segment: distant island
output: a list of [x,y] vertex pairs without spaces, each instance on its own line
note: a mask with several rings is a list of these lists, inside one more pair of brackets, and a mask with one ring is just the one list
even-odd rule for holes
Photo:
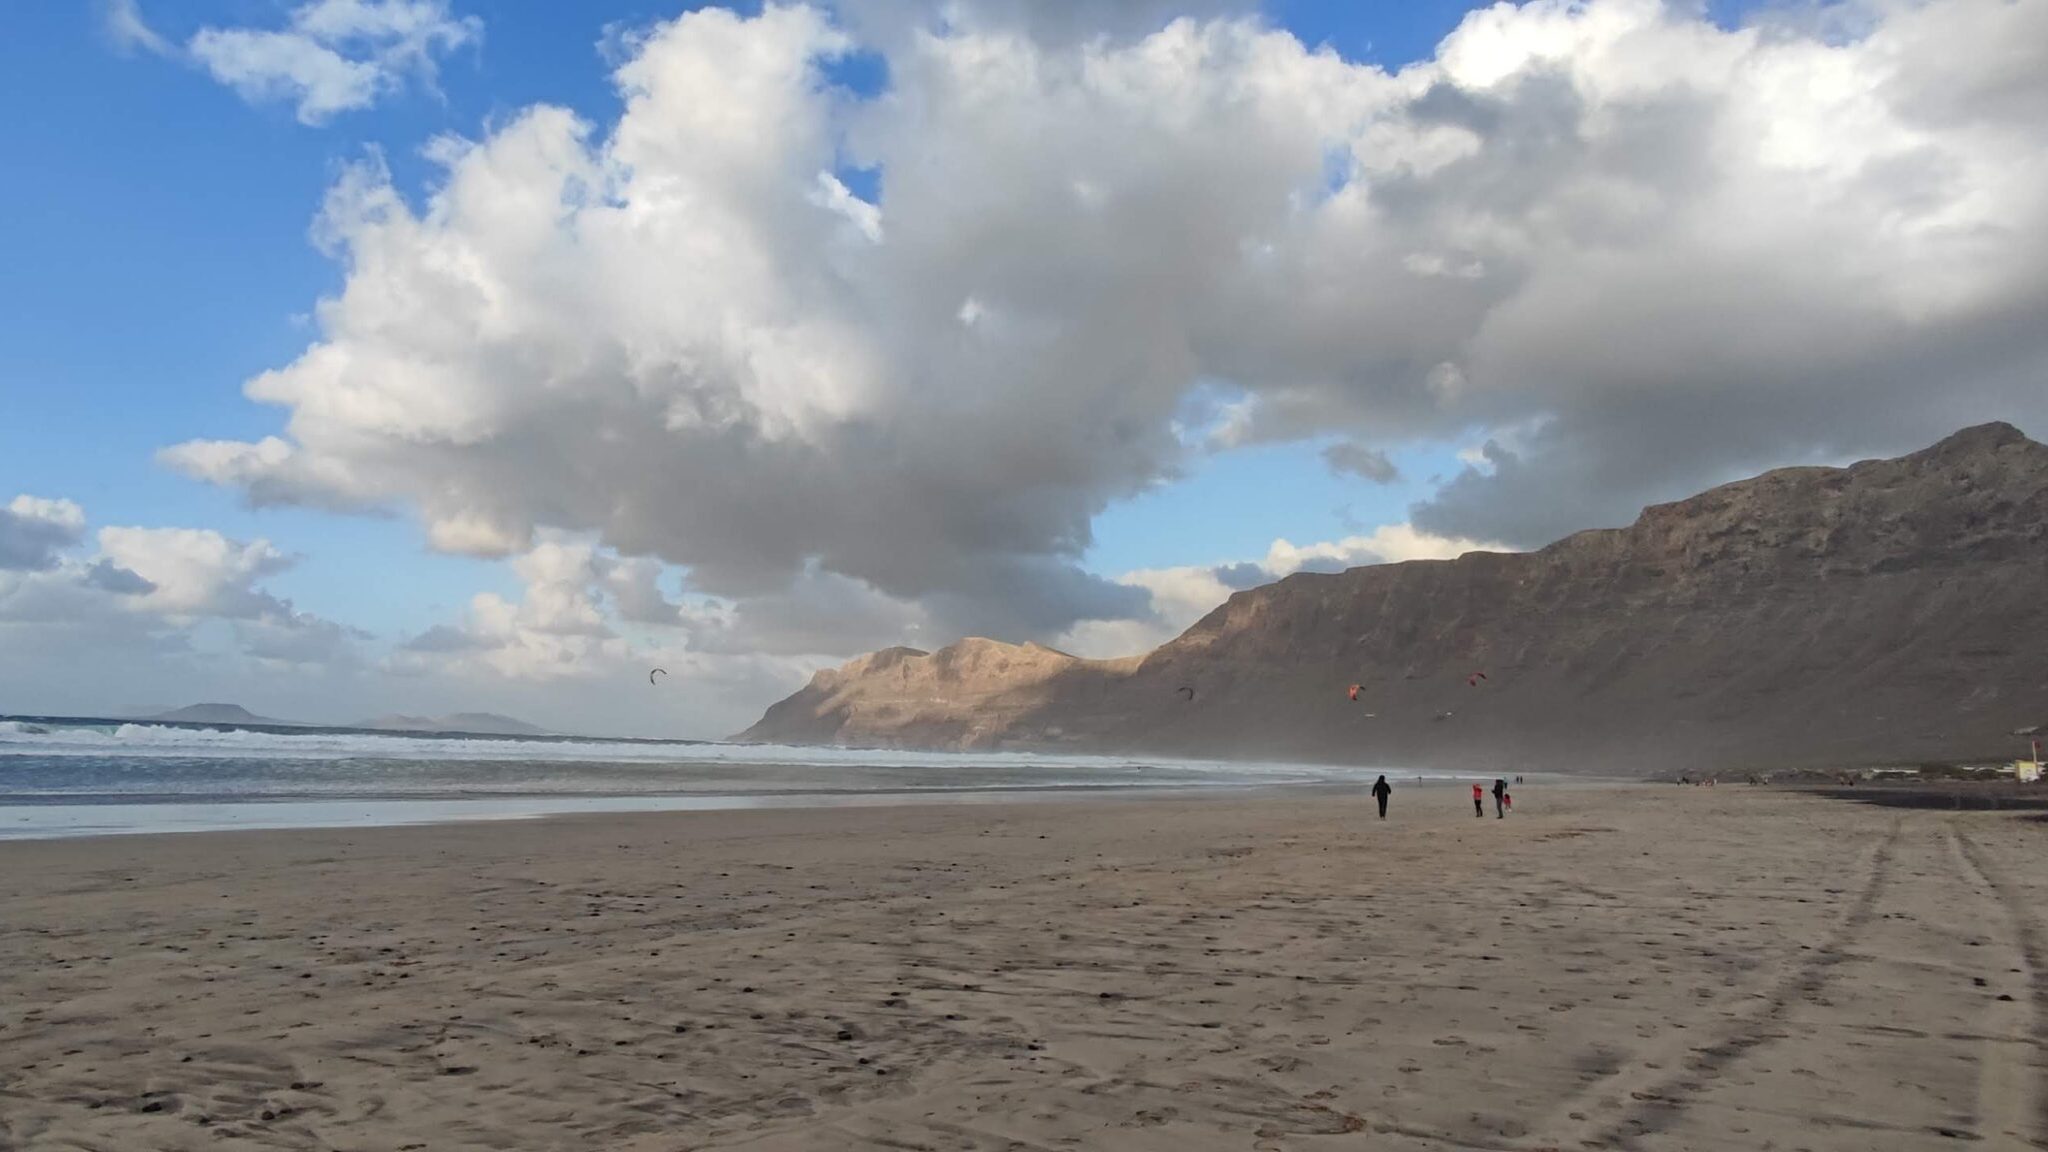
[[[489,712],[460,712],[438,716],[391,714],[340,726],[373,731],[514,736],[552,736],[548,730],[515,718]],[[261,727],[321,727],[303,721],[287,720],[258,715],[239,705],[228,703],[201,703],[139,718],[153,722]]]
[[202,703],[140,718],[145,720],[176,723],[222,724],[253,726],[302,726],[297,722],[260,716],[236,704],[220,703]]
[[542,736],[552,734],[547,730],[515,718],[487,712],[463,712],[434,717],[392,714],[356,723],[353,727],[383,731],[414,732],[447,732],[494,735]]

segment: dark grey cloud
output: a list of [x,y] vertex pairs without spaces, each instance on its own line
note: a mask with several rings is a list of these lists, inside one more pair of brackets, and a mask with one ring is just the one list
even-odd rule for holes
[[1328,467],[1335,473],[1351,475],[1380,484],[1393,483],[1400,478],[1399,469],[1385,451],[1350,441],[1344,441],[1324,447],[1322,455]]
[[77,506],[65,501],[43,500],[24,496],[0,507],[0,571],[38,571],[54,567],[63,552],[77,544],[83,537],[84,519]]
[[1216,566],[1212,572],[1217,581],[1230,591],[1241,591],[1271,582],[1275,577],[1262,563],[1248,561]]
[[261,619],[235,622],[233,628],[242,654],[259,661],[312,667],[331,672],[342,670],[357,663],[360,653],[360,642],[371,639],[370,633],[303,613],[289,613]]
[[445,653],[471,651],[479,646],[479,641],[458,627],[451,625],[434,625],[405,641],[402,646],[407,650],[430,653]]
[[759,653],[794,656],[812,654],[844,658],[877,648],[920,639],[927,628],[927,617],[916,604],[886,596],[858,580],[812,569],[783,589],[742,598],[728,611],[686,624],[692,649],[715,654]]
[[86,569],[83,579],[86,584],[101,591],[123,596],[135,596],[146,595],[157,590],[157,585],[131,570],[104,559],[95,562]]
[[1004,33],[1021,36],[1041,45],[1064,46],[1104,39],[1120,41],[1148,35],[1181,18],[1249,17],[1260,10],[1256,0],[1089,0],[956,0],[939,6],[924,0],[838,0],[834,7],[847,27],[869,44],[900,45],[911,31]]

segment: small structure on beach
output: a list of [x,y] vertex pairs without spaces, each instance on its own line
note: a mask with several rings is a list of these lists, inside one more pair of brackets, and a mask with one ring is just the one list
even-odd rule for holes
[[2029,740],[2031,758],[2027,760],[2016,760],[2012,766],[2016,781],[2022,783],[2034,783],[2040,781],[2043,767],[2041,755],[2041,730],[2040,725],[2016,730],[2014,734]]

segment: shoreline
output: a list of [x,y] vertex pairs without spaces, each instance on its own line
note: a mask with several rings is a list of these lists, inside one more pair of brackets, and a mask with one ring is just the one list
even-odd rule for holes
[[[1355,791],[1339,785],[1233,786],[1182,789],[1136,785],[1103,785],[1074,787],[959,789],[688,795],[572,795],[350,800],[300,800],[264,799],[187,802],[0,805],[0,844],[54,840],[88,840],[106,837],[198,836],[254,832],[366,830],[392,828],[427,829],[471,824],[528,823],[643,815],[798,810],[941,807],[1107,801],[1120,798],[1188,798],[1213,794],[1219,799],[1284,789]],[[94,818],[118,819],[126,815],[133,824],[88,823]],[[23,834],[10,832],[9,821],[37,829]]]
[[[55,839],[90,839],[114,836],[199,835],[231,832],[439,826],[472,823],[523,822],[650,813],[725,812],[790,809],[842,809],[1196,799],[1227,800],[1266,797],[1363,795],[1364,782],[1253,783],[1203,785],[1106,783],[1027,786],[1008,784],[976,788],[800,790],[746,793],[579,794],[569,793],[367,798],[267,797],[236,799],[67,802],[63,796],[33,803],[0,803],[0,844]],[[1572,777],[1538,779],[1528,786],[1549,788],[1626,786],[1635,782]],[[1463,787],[1479,777],[1434,776],[1398,778],[1401,788]]]

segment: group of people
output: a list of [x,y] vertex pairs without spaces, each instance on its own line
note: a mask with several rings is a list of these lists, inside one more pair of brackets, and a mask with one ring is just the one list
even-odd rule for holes
[[[1492,791],[1496,807],[1497,818],[1504,818],[1506,813],[1512,810],[1512,799],[1505,778],[1495,778]],[[1370,791],[1378,805],[1379,817],[1385,820],[1392,789],[1385,775],[1380,775]],[[1475,816],[1483,818],[1485,791],[1482,784],[1475,782],[1472,786],[1472,796],[1475,807]]]

